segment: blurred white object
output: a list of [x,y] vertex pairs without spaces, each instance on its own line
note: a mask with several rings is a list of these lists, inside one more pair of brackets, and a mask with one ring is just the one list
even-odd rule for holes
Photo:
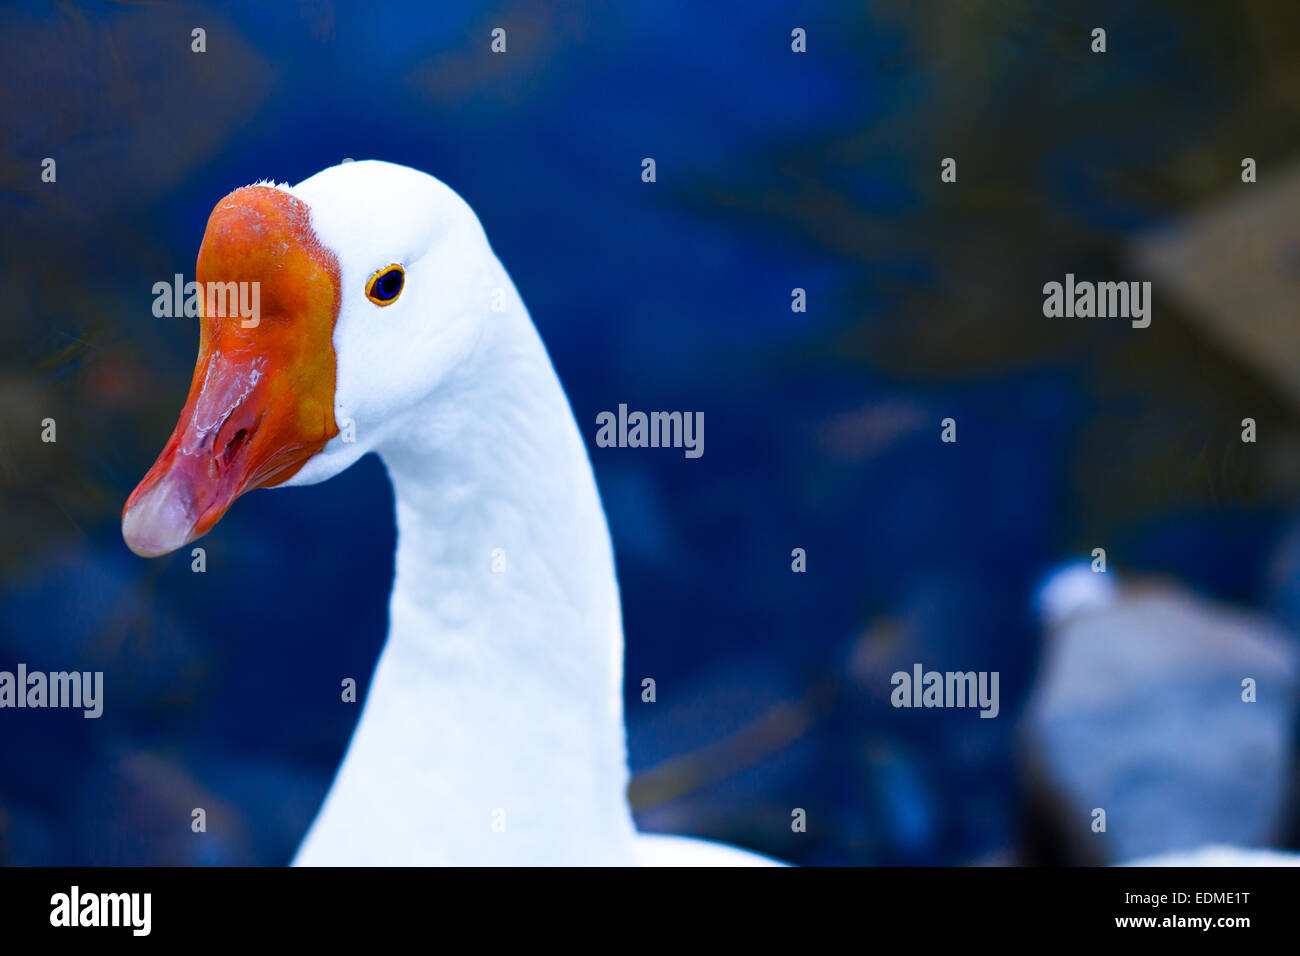
[[1159,866],[1182,867],[1226,866],[1270,867],[1275,866],[1300,866],[1300,854],[1262,849],[1252,849],[1223,845],[1212,845],[1191,852],[1170,854],[1133,861],[1120,865],[1127,866]]
[[[1263,616],[1204,600],[1183,587],[1165,583],[1137,588],[1092,586],[1073,568],[1048,580],[1039,595],[1046,636],[1043,661],[1024,716],[1031,794],[1048,812],[1053,832],[1061,837],[1067,862],[1115,863],[1218,845],[1263,846],[1280,842],[1286,823],[1297,693],[1297,648],[1292,638]],[[1247,681],[1252,682],[1254,701],[1245,701]]]
[[1037,611],[1047,627],[1054,628],[1064,625],[1070,617],[1081,612],[1109,607],[1116,599],[1118,593],[1113,572],[1093,572],[1090,562],[1080,561],[1064,565],[1049,575],[1039,589],[1036,600]]

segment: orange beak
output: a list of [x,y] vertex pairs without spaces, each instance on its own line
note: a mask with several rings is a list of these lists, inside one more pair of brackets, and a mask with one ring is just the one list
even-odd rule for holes
[[336,367],[332,338],[339,303],[339,271],[335,255],[320,243],[311,227],[308,206],[285,191],[269,187],[244,187],[222,199],[211,214],[198,256],[196,276],[202,294],[200,347],[190,391],[176,427],[155,463],[127,500],[122,517],[123,537],[132,551],[145,558],[166,554],[207,533],[243,492],[287,481],[338,432],[333,413]]

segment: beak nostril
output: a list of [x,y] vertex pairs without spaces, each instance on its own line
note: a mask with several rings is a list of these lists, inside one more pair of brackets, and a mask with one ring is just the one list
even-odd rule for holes
[[223,464],[228,465],[240,448],[247,436],[247,429],[240,428],[231,438],[224,449],[223,456]]

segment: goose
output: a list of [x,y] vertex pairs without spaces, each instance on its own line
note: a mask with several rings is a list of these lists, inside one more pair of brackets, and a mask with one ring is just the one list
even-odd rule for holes
[[[164,556],[209,532],[239,495],[257,488],[305,485],[328,480],[372,451],[382,460],[394,491],[397,538],[387,635],[357,725],[331,786],[292,862],[296,865],[775,865],[767,857],[704,840],[637,833],[625,795],[628,773],[622,702],[623,639],[620,601],[609,532],[588,454],[564,392],[526,308],[470,206],[439,179],[409,167],[373,160],[340,163],[293,186],[266,181],[232,191],[212,211],[198,254],[195,279],[209,293],[200,314],[199,352],[187,400],[163,451],[124,504],[121,534],[140,557]],[[257,283],[259,314],[224,316],[210,293],[231,283]]]

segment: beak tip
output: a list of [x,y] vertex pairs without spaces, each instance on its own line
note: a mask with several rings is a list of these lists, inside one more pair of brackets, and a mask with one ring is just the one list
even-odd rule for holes
[[138,556],[146,558],[158,557],[176,550],[192,539],[193,519],[171,483],[164,478],[127,506],[122,516],[122,536],[129,549]]

